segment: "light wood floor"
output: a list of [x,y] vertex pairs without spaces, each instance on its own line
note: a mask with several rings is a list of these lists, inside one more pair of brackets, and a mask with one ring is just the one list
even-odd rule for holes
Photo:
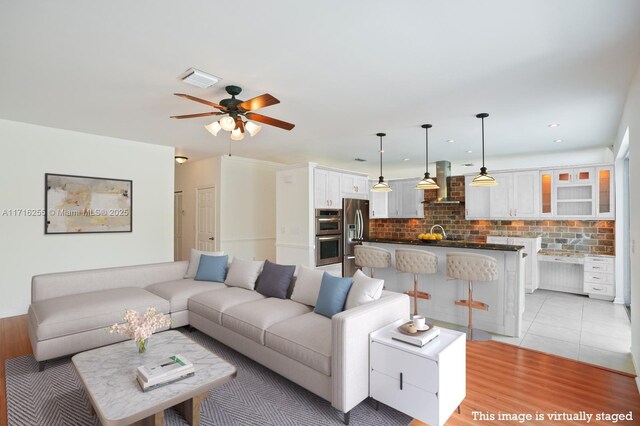
[[[468,342],[467,347],[467,396],[462,405],[462,415],[454,413],[448,422],[448,426],[471,425],[548,425],[552,424],[573,425],[585,425],[585,422],[528,421],[524,423],[500,421],[486,421],[474,420],[472,411],[495,414],[502,413],[576,413],[584,410],[591,414],[602,413],[627,413],[632,410],[634,421],[618,423],[623,425],[640,424],[640,396],[636,387],[634,376],[619,373],[583,363],[497,342]],[[0,425],[7,425],[5,377],[4,360],[31,353],[26,316],[0,319]],[[611,426],[612,422],[597,422],[592,419],[589,425],[606,424]],[[412,426],[424,425],[420,422],[413,421]]]

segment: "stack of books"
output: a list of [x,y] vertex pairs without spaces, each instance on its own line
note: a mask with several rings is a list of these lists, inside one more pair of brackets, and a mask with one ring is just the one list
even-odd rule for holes
[[404,342],[415,346],[422,347],[435,338],[440,335],[440,329],[436,327],[431,327],[428,331],[416,333],[415,335],[408,335],[395,330],[391,331],[392,339]]
[[141,388],[144,392],[193,376],[195,371],[192,363],[180,354],[176,354],[153,364],[138,367],[136,377]]

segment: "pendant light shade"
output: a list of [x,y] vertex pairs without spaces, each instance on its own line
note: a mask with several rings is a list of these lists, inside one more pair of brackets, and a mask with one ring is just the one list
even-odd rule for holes
[[376,136],[380,137],[380,173],[379,180],[371,189],[372,192],[391,192],[392,190],[388,183],[384,182],[384,179],[382,171],[383,144],[383,137],[387,135],[384,133],[377,133]]
[[476,115],[476,117],[482,119],[482,166],[480,170],[480,174],[475,177],[470,184],[472,186],[494,186],[498,184],[493,177],[487,173],[484,159],[485,155],[484,142],[484,119],[490,115],[487,113],[481,113]]
[[425,129],[426,134],[425,151],[425,173],[423,179],[419,181],[415,188],[417,190],[421,190],[438,189],[440,188],[436,183],[430,176],[428,169],[428,130],[433,126],[430,124],[423,124],[421,127]]

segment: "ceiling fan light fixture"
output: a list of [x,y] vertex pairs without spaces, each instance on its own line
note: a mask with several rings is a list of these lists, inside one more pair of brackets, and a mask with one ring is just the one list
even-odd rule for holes
[[231,132],[232,131],[236,128],[236,123],[233,117],[229,116],[222,117],[219,121],[220,126],[223,130]]
[[243,139],[244,139],[244,134],[241,130],[240,128],[236,128],[231,131],[231,133],[230,138],[235,141],[239,141]]
[[263,127],[252,122],[248,121],[245,125],[245,130],[247,130],[252,137],[259,133],[262,128]]
[[488,174],[484,162],[485,153],[484,146],[484,119],[490,115],[487,113],[480,113],[475,116],[482,120],[482,166],[480,170],[480,174],[475,177],[470,184],[470,186],[496,186],[497,184],[496,180],[492,176]]
[[208,131],[215,136],[217,136],[218,133],[222,128],[218,122],[219,121],[216,121],[204,126],[207,130]]

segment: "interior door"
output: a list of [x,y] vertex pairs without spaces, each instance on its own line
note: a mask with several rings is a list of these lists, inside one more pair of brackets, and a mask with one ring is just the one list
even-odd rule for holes
[[182,192],[175,192],[174,195],[174,261],[182,260],[182,231],[183,216],[182,199]]
[[197,189],[196,206],[197,217],[196,220],[196,249],[204,251],[215,251],[215,187],[209,187]]

